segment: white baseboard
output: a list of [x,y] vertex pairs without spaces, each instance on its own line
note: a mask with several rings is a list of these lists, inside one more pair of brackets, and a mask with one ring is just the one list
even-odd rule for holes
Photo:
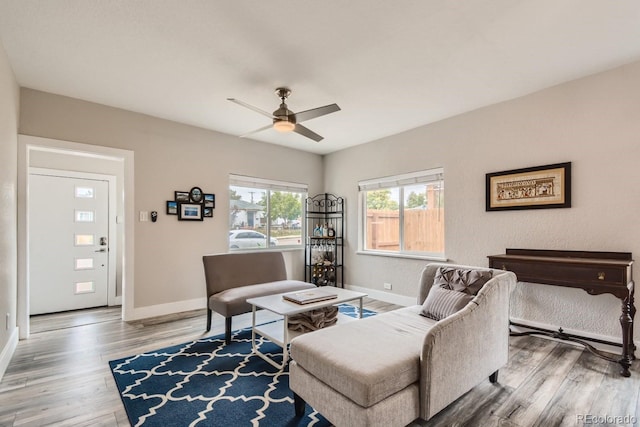
[[368,294],[368,296],[377,300],[404,306],[409,306],[417,304],[416,297],[412,297],[385,292],[363,287],[357,286],[347,285],[345,284],[344,288],[351,290]]
[[4,348],[0,354],[0,381],[1,381],[15,351],[19,340],[19,333],[18,328],[15,328],[12,333],[7,343]]
[[[541,328],[553,331],[558,331],[558,326],[517,318],[510,318],[511,321],[520,324],[524,325],[524,327],[511,326],[514,332],[522,332],[531,331],[531,329],[527,329],[526,326],[530,326],[536,328]],[[571,335],[575,335],[586,338],[595,339],[603,341],[607,341],[621,344],[621,336],[616,337],[596,334],[585,331],[565,328],[563,327],[563,332]],[[586,341],[595,348],[601,351],[617,354],[621,354],[621,347],[585,340]],[[564,341],[547,336],[540,335],[540,337],[576,345],[582,347],[579,343],[575,343]]]
[[136,308],[135,307],[132,314],[123,320],[127,321],[131,321],[166,315],[199,309],[203,309],[207,307],[207,301],[205,297],[195,299],[176,302]]

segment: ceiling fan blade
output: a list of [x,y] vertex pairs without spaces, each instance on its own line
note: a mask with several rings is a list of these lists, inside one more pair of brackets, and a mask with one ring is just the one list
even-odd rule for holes
[[259,132],[272,128],[274,126],[271,124],[268,125],[263,127],[252,131],[239,136],[241,138],[243,138]]
[[244,107],[252,110],[258,113],[270,118],[275,118],[272,114],[261,109],[234,98],[228,98],[226,99]]
[[306,137],[311,139],[317,142],[321,141],[324,138],[299,123],[296,123],[294,131],[295,132]]
[[295,113],[296,121],[300,122],[308,120],[328,114],[342,110],[336,103],[328,105]]

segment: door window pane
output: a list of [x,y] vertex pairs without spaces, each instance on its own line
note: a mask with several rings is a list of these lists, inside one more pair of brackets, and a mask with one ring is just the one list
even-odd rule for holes
[[94,188],[92,187],[84,187],[76,186],[75,189],[75,197],[78,198],[94,198],[94,193],[95,195]]
[[75,213],[75,221],[78,222],[94,222],[94,211],[80,211],[76,210]]
[[75,259],[75,270],[80,270],[93,269],[94,267],[94,259],[92,258],[79,258]]
[[75,245],[78,246],[89,246],[94,245],[94,235],[88,234],[89,235],[82,234],[79,234],[75,235]]
[[75,285],[75,294],[91,293],[95,292],[94,282],[90,281],[88,282],[76,282]]

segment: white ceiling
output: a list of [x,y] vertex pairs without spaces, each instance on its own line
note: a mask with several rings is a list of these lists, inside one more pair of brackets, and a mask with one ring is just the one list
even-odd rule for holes
[[167,0],[0,0],[0,37],[21,86],[109,105],[239,136],[268,124],[270,119],[225,100],[231,96],[270,112],[280,104],[273,91],[284,85],[294,90],[287,104],[292,111],[300,111],[336,102],[343,110],[303,124],[326,138],[318,143],[296,134],[282,134],[270,129],[251,136],[255,139],[317,153],[327,153],[370,141],[640,59],[640,0],[385,0],[265,1]]

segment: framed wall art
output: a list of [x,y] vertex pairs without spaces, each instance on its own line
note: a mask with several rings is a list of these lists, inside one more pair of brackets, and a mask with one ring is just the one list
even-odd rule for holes
[[567,162],[491,173],[486,173],[486,211],[535,209],[556,208],[571,208],[571,162]]
[[167,201],[166,206],[166,214],[169,215],[177,215],[178,213],[178,202],[174,201]]
[[194,186],[188,191],[174,191],[174,200],[168,200],[166,203],[166,215],[178,215],[178,220],[193,221],[203,221],[204,218],[213,218],[213,209],[215,209],[215,194],[210,193],[206,193],[198,186]]
[[178,206],[178,220],[202,221],[203,219],[202,204],[185,203],[180,203]]
[[204,204],[205,208],[211,208],[211,209],[215,208],[215,194],[204,194]]
[[175,191],[174,194],[174,198],[176,202],[184,203],[188,203],[190,200],[190,193],[185,191]]
[[203,199],[203,193],[200,187],[194,187],[190,190],[189,194],[190,202],[193,203],[202,203]]

